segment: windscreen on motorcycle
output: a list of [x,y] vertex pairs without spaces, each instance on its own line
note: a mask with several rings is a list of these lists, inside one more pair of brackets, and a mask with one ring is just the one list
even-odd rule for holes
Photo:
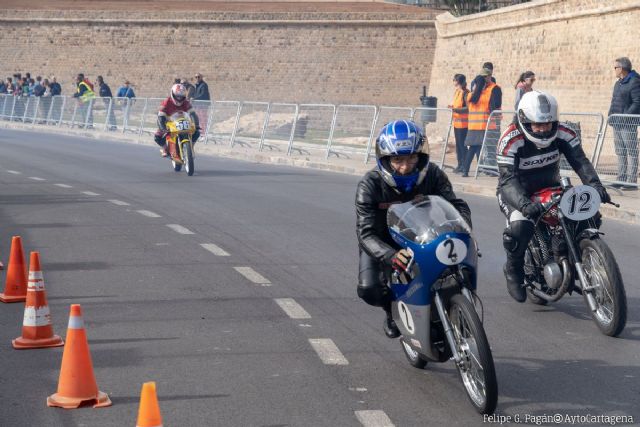
[[392,205],[387,211],[387,223],[389,227],[407,239],[422,245],[429,243],[441,235],[447,233],[471,233],[470,227],[455,208],[448,202],[439,196],[431,195],[422,200],[416,200],[400,204]]

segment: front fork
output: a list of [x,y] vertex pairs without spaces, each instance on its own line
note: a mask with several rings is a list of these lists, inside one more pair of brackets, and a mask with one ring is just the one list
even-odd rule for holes
[[452,356],[456,363],[457,364],[461,364],[462,358],[458,352],[456,342],[451,324],[448,317],[441,298],[437,290],[434,294],[434,299],[439,316],[444,329],[445,335],[452,353]]
[[577,274],[580,281],[581,287],[591,311],[596,313],[597,309],[597,304],[593,292],[595,288],[591,286],[587,278],[581,261],[581,257],[575,245],[574,237],[570,235],[564,215],[560,211],[558,215],[569,251],[574,263]]

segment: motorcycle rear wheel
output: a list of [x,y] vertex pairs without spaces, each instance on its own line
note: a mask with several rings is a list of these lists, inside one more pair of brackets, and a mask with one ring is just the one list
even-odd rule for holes
[[472,404],[480,414],[492,414],[497,406],[498,392],[497,380],[491,350],[482,324],[471,302],[460,293],[452,297],[448,315],[453,331],[457,349],[462,358],[461,362],[457,366],[466,392]]
[[610,336],[616,336],[620,334],[626,325],[627,306],[626,295],[621,274],[613,253],[603,240],[597,239],[583,239],[580,243],[583,267],[590,285],[597,287],[593,294],[596,301],[597,310],[591,313],[593,319],[603,334]]
[[400,340],[401,345],[404,353],[411,366],[412,366],[418,369],[424,369],[426,366],[428,361],[416,351],[406,342],[406,338],[402,337]]

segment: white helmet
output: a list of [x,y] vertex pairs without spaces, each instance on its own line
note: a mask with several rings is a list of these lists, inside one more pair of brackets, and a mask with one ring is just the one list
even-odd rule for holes
[[[548,147],[557,136],[558,128],[558,105],[556,99],[551,95],[541,92],[535,91],[531,91],[524,94],[520,100],[517,109],[517,118],[518,124],[525,137],[536,145],[540,149]],[[546,132],[533,132],[531,123],[552,123],[552,129]]]
[[171,91],[170,95],[175,105],[180,106],[181,106],[186,99],[187,93],[187,91],[184,85],[180,84],[174,84],[171,89]]

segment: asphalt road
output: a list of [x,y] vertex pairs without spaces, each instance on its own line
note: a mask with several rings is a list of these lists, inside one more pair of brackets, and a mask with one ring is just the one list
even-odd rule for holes
[[[165,426],[359,426],[366,416],[381,425],[386,418],[396,426],[467,426],[488,424],[471,407],[452,363],[429,364],[423,372],[408,365],[397,341],[386,339],[381,331],[382,311],[360,301],[356,296],[357,254],[353,200],[358,177],[201,156],[196,158],[196,176],[174,173],[153,147],[49,134],[2,130],[0,136],[0,259],[7,264],[11,235],[22,235],[26,252],[39,249],[55,332],[65,336],[70,303],[82,304],[99,389],[111,395],[112,408],[65,410],[46,407],[45,398],[56,391],[63,348],[16,351],[10,341],[21,334],[22,304],[0,304],[0,424],[4,426],[135,426],[141,383],[156,381]],[[494,199],[465,195],[472,208],[475,233],[482,250],[479,290],[485,309],[485,328],[493,350],[499,385],[498,414],[505,416],[570,415],[630,415],[640,424],[640,343],[638,227],[607,220],[603,229],[620,265],[626,285],[629,309],[627,327],[619,339],[603,336],[591,320],[581,296],[574,295],[548,307],[514,303],[507,294],[501,271],[504,256],[501,246],[503,219]],[[310,317],[293,319],[276,302],[281,298],[292,298]],[[337,348],[324,360],[313,347],[332,343]]]

